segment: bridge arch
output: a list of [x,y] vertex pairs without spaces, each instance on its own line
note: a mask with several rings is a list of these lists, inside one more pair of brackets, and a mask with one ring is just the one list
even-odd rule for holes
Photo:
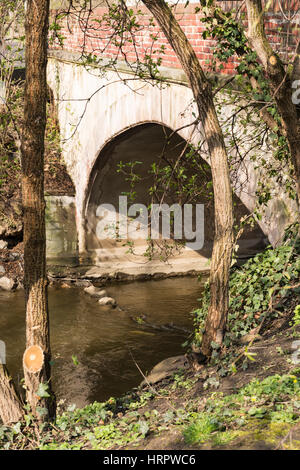
[[[58,105],[58,111],[64,158],[69,173],[76,189],[76,212],[79,249],[81,253],[86,250],[85,229],[85,220],[90,181],[99,155],[111,143],[128,131],[151,122],[173,130],[178,129],[178,135],[186,141],[197,144],[201,135],[201,126],[189,126],[193,120],[194,107],[192,94],[183,76],[175,75],[179,83],[173,82],[160,87],[145,83],[122,71],[111,71],[103,76],[95,70],[91,73],[82,66],[70,60],[66,61],[62,58],[51,57],[48,66],[48,81],[55,94]],[[254,209],[258,177],[258,173],[254,168],[254,163],[249,159],[243,162],[244,167],[235,175],[241,189],[236,194],[250,212]],[[275,243],[282,234],[282,228],[286,225],[289,209],[279,212],[274,208],[278,204],[286,204],[286,200],[282,201],[281,194],[279,199],[272,200],[266,214],[259,223],[271,243]],[[230,114],[230,110],[224,109],[224,114]]]
[[174,84],[160,87],[139,81],[130,74],[110,72],[104,77],[96,73],[90,73],[83,67],[75,63],[49,58],[48,69],[48,82],[56,95],[63,148],[63,153],[67,168],[76,189],[77,225],[80,251],[85,252],[84,216],[86,199],[91,172],[101,150],[114,138],[126,130],[141,124],[149,122],[161,123],[171,129],[182,129],[178,132],[184,139],[197,141],[196,134],[199,130],[188,126],[192,120],[193,97],[190,89],[184,84]]
[[[117,172],[118,166],[122,160],[122,168],[126,168],[129,163],[138,162],[133,171],[140,177],[133,189],[135,193],[134,203],[144,204],[147,208],[151,200],[148,189],[153,186],[153,178],[150,171],[152,164],[174,164],[181,155],[190,151],[185,139],[171,129],[160,123],[149,122],[140,124],[125,130],[116,136],[102,148],[91,172],[86,196],[84,217],[85,223],[84,231],[86,236],[86,249],[92,259],[92,264],[100,266],[105,270],[112,266],[117,270],[137,274],[144,270],[148,273],[169,270],[183,272],[193,270],[203,270],[208,268],[207,260],[211,255],[214,232],[214,213],[211,182],[211,174],[209,165],[202,159],[197,172],[198,176],[197,181],[200,191],[197,199],[191,202],[204,205],[204,245],[199,249],[190,249],[174,250],[168,261],[168,266],[160,261],[162,243],[157,246],[151,261],[144,257],[149,244],[144,240],[134,240],[133,253],[129,252],[127,242],[132,242],[131,238],[120,240],[111,239],[111,232],[107,240],[99,239],[97,232],[97,225],[99,218],[98,207],[102,204],[110,204],[119,213],[119,196],[128,193],[130,185],[125,176]],[[263,246],[265,237],[257,225],[254,230],[248,231],[240,242],[242,255],[248,254]],[[246,208],[235,195],[235,213],[237,220],[248,213]],[[178,196],[169,191],[164,200],[169,206],[178,203]],[[192,175],[194,170],[193,165],[186,170],[187,175]],[[109,230],[116,221],[113,213],[113,221],[108,222]],[[198,224],[198,234],[200,239],[200,232]]]

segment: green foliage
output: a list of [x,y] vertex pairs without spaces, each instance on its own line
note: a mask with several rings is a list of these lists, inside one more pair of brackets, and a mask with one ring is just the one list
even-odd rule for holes
[[266,435],[272,423],[294,424],[299,421],[299,416],[300,380],[298,371],[297,375],[278,375],[270,376],[261,381],[257,379],[253,379],[249,384],[241,388],[237,393],[225,396],[220,393],[213,393],[206,403],[202,412],[194,413],[190,416],[190,423],[184,430],[184,435],[186,442],[193,444],[198,443],[203,443],[209,440],[215,445],[223,445],[240,436],[247,430],[251,429],[251,423],[255,424],[255,427],[259,428],[258,420],[262,420],[261,426],[266,429]]
[[214,59],[210,66],[215,70],[219,67],[220,71],[226,62],[236,54],[239,59],[239,64],[237,68],[238,79],[245,75],[249,78],[254,77],[257,81],[260,87],[255,94],[254,99],[260,101],[270,101],[271,98],[268,84],[264,76],[263,68],[259,62],[255,51],[250,47],[243,27],[236,18],[234,10],[226,12],[219,7],[215,7],[212,12],[206,9],[204,17],[200,20],[206,25],[206,29],[202,34],[204,39],[211,37],[217,41],[217,46],[213,52]]
[[[295,172],[287,140],[282,129],[282,124],[268,79],[256,53],[248,42],[243,24],[244,15],[233,10],[226,12],[220,7],[208,8],[210,2],[202,1],[204,15],[201,21],[206,25],[206,29],[203,33],[203,39],[211,38],[216,40],[216,46],[213,52],[213,59],[209,64],[214,72],[221,71],[228,60],[234,57],[239,62],[234,80],[241,97],[245,97],[246,105],[236,105],[236,92],[232,93],[227,86],[228,95],[232,98],[232,104],[236,109],[234,120],[236,120],[242,109],[244,118],[239,117],[239,127],[245,127],[246,135],[249,131],[249,126],[253,124],[255,130],[261,127],[260,123],[261,119],[260,111],[262,107],[269,116],[267,127],[257,134],[257,142],[261,141],[260,146],[264,143],[271,147],[273,154],[273,161],[268,161],[262,157],[260,151],[258,157],[252,152],[251,159],[258,161],[257,168],[264,169],[266,174],[278,184],[283,186],[292,199],[296,199],[295,182]],[[272,189],[266,186],[264,176],[258,184],[257,196],[259,204],[266,205],[272,196]],[[229,139],[238,152],[243,148],[241,137],[231,135]],[[272,122],[271,128],[268,128],[270,122]],[[253,121],[256,114],[256,122]],[[230,130],[234,135],[234,129]]]
[[220,429],[220,423],[216,418],[212,417],[208,414],[203,413],[199,417],[194,423],[187,427],[183,434],[185,439],[188,444],[201,443],[205,442],[210,436],[214,432]]
[[180,371],[173,375],[173,381],[171,387],[172,390],[180,389],[182,388],[186,390],[190,390],[197,381],[197,378],[186,378],[183,371],[181,373]]
[[[296,234],[292,239],[288,239],[283,245],[274,249],[270,247],[247,262],[240,268],[233,270],[230,277],[230,289],[229,312],[225,345],[229,346],[233,341],[248,333],[262,322],[266,315],[276,317],[282,308],[282,300],[299,292],[299,287],[291,288],[299,279],[300,263],[300,241]],[[208,310],[210,299],[209,285],[207,282],[204,294],[201,300],[201,307],[194,312],[195,318],[195,327],[197,331],[195,342],[200,337],[203,330]],[[298,224],[294,228],[297,234]]]
[[41,398],[46,398],[50,397],[50,394],[48,393],[49,387],[49,385],[45,383],[40,383],[37,392],[37,396]]
[[77,356],[76,355],[72,355],[72,361],[75,366],[78,366],[79,365],[79,361]]
[[[177,162],[171,161],[167,156],[167,152],[171,152],[175,145],[171,140],[170,136],[166,136],[166,141],[165,146],[157,162],[153,162],[147,169],[147,180],[151,182],[148,189],[149,199],[158,202],[162,200],[175,197],[177,201],[184,201],[184,203],[190,203],[198,201],[200,196],[212,197],[212,188],[210,166],[200,157],[200,149],[189,144],[180,155]],[[129,190],[125,193],[131,201],[135,201],[137,184],[141,182],[142,178],[138,171],[143,162],[135,161],[125,163],[120,161],[117,166],[117,173],[122,174],[126,182],[129,183]]]
[[300,325],[300,305],[297,305],[294,312],[293,322],[292,322],[294,326],[296,326]]
[[[225,396],[220,392],[207,393],[205,398],[190,393],[190,383],[186,386],[190,379],[180,374],[174,376],[175,381],[155,393],[141,391],[119,399],[111,398],[103,403],[94,403],[82,409],[71,406],[64,412],[57,416],[55,423],[37,425],[29,414],[25,424],[20,422],[11,427],[0,425],[0,449],[15,449],[30,448],[46,450],[111,449],[138,444],[149,435],[158,434],[164,431],[180,430],[189,444],[201,444],[209,441],[213,446],[221,446],[229,443],[236,438],[252,430],[257,434],[259,429],[265,433],[275,426],[275,438],[278,434],[278,429],[285,430],[299,422],[300,396],[300,368],[292,370],[290,374],[269,376],[262,380],[254,379],[235,393]],[[180,389],[180,393],[186,393],[185,408],[179,408],[173,401],[175,391]],[[162,405],[162,396],[166,396],[165,406],[155,406],[155,400],[151,407],[149,402],[156,398]],[[196,383],[197,375],[192,379]]]
[[[178,153],[178,144],[177,139],[173,140],[175,134],[165,130],[165,143],[159,156],[156,161],[145,167],[145,163],[138,161],[125,162],[121,161],[117,163],[117,173],[121,175],[128,186],[126,191],[123,194],[127,196],[130,204],[135,201],[141,184],[145,185],[147,196],[146,203],[151,214],[152,204],[162,204],[167,201],[170,206],[172,202],[180,205],[197,203],[201,200],[210,202],[213,196],[210,166],[201,158],[201,148],[191,145],[185,145],[176,160],[169,157],[174,151]],[[173,254],[180,251],[184,245],[186,241],[174,239],[174,243],[170,243],[166,240],[156,240],[155,243],[149,237],[147,247],[143,255],[151,260],[157,254],[162,261],[167,261]],[[170,213],[170,226],[171,238],[174,233],[174,212]],[[127,240],[128,252],[135,255],[134,242]]]
[[255,397],[255,402],[258,399],[266,399],[273,402],[280,402],[280,398],[289,395],[294,397],[298,395],[300,391],[299,372],[295,368],[295,374],[287,375],[278,375],[270,376],[261,381],[258,379],[254,379],[239,392],[241,395],[249,397]]

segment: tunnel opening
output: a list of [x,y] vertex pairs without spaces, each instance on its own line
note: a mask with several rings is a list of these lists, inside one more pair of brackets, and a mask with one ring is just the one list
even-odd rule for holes
[[[200,271],[210,269],[207,262],[211,255],[214,235],[214,211],[213,190],[209,165],[179,134],[160,124],[154,123],[146,123],[127,130],[110,141],[100,152],[91,174],[86,203],[86,245],[87,251],[94,265],[126,272],[159,272],[167,269],[171,272],[187,272],[194,269]],[[204,208],[204,222],[203,233],[204,241],[201,247],[193,249],[186,245],[184,222],[184,212],[182,212],[183,238],[174,244],[174,231],[171,227],[169,240],[152,241],[127,230],[127,237],[119,238],[116,224],[115,229],[116,236],[112,238],[112,226],[120,220],[120,196],[126,197],[127,206],[138,203],[149,209],[151,204],[164,202],[170,207],[174,204],[184,208],[186,204],[202,204]],[[240,260],[251,256],[265,247],[269,241],[256,223],[253,227],[246,227],[238,242],[239,247],[237,255]],[[238,197],[234,196],[234,212],[236,224],[250,213]],[[104,213],[99,213],[99,207],[105,204],[116,208],[116,219],[106,212],[106,234],[102,231],[99,238],[99,220],[103,224]],[[199,229],[194,210],[192,227],[194,234]],[[151,222],[148,218],[148,227],[139,228],[140,232],[145,231],[150,235]],[[172,211],[170,219],[174,229],[175,215]],[[162,224],[160,219],[159,231],[161,238]],[[168,254],[164,260],[163,249]],[[155,245],[153,251],[149,254],[152,245]],[[168,179],[168,172],[174,176]],[[136,211],[137,216],[141,216],[140,211]]]

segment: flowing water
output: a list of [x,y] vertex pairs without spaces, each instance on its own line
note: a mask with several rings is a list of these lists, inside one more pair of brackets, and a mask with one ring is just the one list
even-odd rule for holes
[[[190,312],[197,306],[204,284],[192,277],[142,282],[133,282],[126,284],[115,284],[107,287],[108,293],[117,300],[120,307],[126,312],[99,306],[96,299],[90,297],[78,288],[49,288],[49,297],[52,354],[54,359],[53,370],[53,383],[58,399],[65,399],[68,404],[74,403],[78,406],[83,406],[94,401],[102,401],[112,396],[119,396],[139,384],[143,379],[136,364],[145,373],[160,361],[170,356],[182,354],[183,350],[181,346],[189,334],[179,331],[162,331],[140,325],[129,318],[147,314],[147,322],[157,325],[170,323],[192,330],[192,319]],[[0,339],[6,343],[7,351],[7,363],[11,375],[20,379],[22,375],[21,364],[25,341],[24,293],[20,291],[13,293],[0,291]]]

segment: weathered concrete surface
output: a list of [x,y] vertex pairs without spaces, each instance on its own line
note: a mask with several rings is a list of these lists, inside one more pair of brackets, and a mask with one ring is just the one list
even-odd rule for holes
[[[141,84],[130,75],[122,74],[122,78],[130,80],[125,86],[116,72],[109,72],[105,78],[100,78],[86,71],[82,66],[55,60],[50,58],[48,69],[48,82],[59,101],[58,111],[62,140],[64,140],[63,153],[67,167],[76,189],[76,202],[79,249],[82,253],[85,249],[85,231],[83,227],[86,207],[85,206],[88,189],[90,174],[99,154],[105,145],[115,137],[130,128],[143,123],[154,122],[163,124],[174,130],[191,122],[190,113],[182,114],[186,107],[192,99],[192,95],[189,89],[180,85],[174,85],[161,90],[148,84],[140,91]],[[179,134],[188,141],[194,131],[186,127]],[[94,94],[88,104],[85,100]]]
[[78,257],[78,249],[76,225],[75,214],[75,198],[68,196],[46,196],[46,227],[47,257],[49,262],[59,260],[61,263]]
[[[195,111],[191,92],[183,78],[181,84],[178,70],[176,77],[177,83],[161,87],[143,83],[127,73],[110,71],[102,78],[95,68],[91,74],[83,67],[68,59],[51,57],[48,66],[48,81],[58,102],[58,112],[64,157],[68,170],[76,189],[75,203],[76,207],[76,221],[80,254],[86,253],[86,220],[92,171],[103,149],[118,136],[130,129],[145,123],[157,123],[174,130],[179,129],[178,134],[187,141],[197,145],[201,137],[201,126],[187,126],[193,121],[192,112]],[[184,272],[192,269],[207,270],[207,256],[198,253],[185,251],[181,257],[172,259],[168,267],[156,261],[141,265],[128,256],[123,259],[125,253],[116,245],[98,249],[105,251],[100,253],[101,272],[124,271],[130,273],[176,271]],[[295,207],[281,189],[275,188],[273,196],[259,224],[265,235],[274,246],[282,236],[284,227],[292,221]],[[255,207],[256,201],[255,195],[260,171],[253,169],[255,165],[248,156],[235,174],[236,194],[251,213]],[[223,108],[223,119],[230,115],[232,110]]]

